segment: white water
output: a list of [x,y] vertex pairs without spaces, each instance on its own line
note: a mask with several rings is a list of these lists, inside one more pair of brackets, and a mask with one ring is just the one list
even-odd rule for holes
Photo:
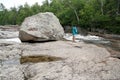
[[18,38],[12,38],[8,39],[0,39],[0,42],[3,42],[1,41],[6,42],[12,42],[21,43],[21,40]]
[[[79,34],[75,35],[76,40],[74,41],[79,42],[82,40],[85,41],[89,41],[99,43],[109,43],[111,41],[108,41],[101,37],[97,36],[89,35],[85,36]],[[64,38],[67,40],[73,41],[72,40],[72,34],[65,34]]]

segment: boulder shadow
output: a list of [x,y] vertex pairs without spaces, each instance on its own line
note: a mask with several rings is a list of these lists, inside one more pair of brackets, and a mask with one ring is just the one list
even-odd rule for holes
[[51,42],[55,42],[57,40],[51,40],[39,41],[35,41],[29,40],[31,41],[21,41],[24,43],[42,43]]

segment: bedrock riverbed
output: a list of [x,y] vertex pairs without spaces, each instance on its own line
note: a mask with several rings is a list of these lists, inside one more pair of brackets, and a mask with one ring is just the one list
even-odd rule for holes
[[[111,57],[111,53],[106,50],[107,49],[93,44],[89,44],[84,42],[80,39],[80,41],[75,43],[71,41],[58,41],[46,42],[26,43],[22,43],[19,39],[17,30],[13,31],[14,30],[10,28],[10,30],[7,30],[8,32],[9,33],[3,31],[5,30],[1,30],[0,52],[0,80],[120,80],[120,59]],[[98,37],[93,36],[89,36],[84,39],[88,39],[94,38],[98,40],[100,38]],[[14,34],[10,34],[9,32],[11,32]]]
[[[52,41],[54,42],[36,43],[25,43],[11,44],[5,45],[1,44],[0,51],[0,61],[1,59],[0,68],[0,74],[1,80],[111,80],[119,80],[120,78],[119,73],[120,75],[120,60],[116,58],[112,58],[110,55],[110,54],[105,48],[99,47],[95,45],[91,44],[87,44],[83,42],[78,42],[74,43],[69,41]],[[21,58],[25,58],[26,56],[25,62],[21,64],[20,63]],[[30,59],[31,57],[32,59],[32,60]],[[37,61],[36,59],[37,57]]]

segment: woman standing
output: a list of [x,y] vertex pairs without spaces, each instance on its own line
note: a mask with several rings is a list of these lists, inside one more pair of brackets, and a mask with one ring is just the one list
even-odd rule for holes
[[72,29],[73,41],[74,43],[75,41],[75,36],[78,32],[76,26],[73,26]]

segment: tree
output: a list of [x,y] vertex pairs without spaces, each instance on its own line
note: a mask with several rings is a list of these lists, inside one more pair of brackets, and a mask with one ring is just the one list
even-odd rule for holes
[[6,8],[5,7],[1,2],[0,4],[0,11],[2,11]]
[[79,3],[81,1],[77,0],[72,1],[74,0],[65,0],[62,2],[66,4],[64,5],[68,5],[69,7],[74,13],[76,17],[77,23],[79,24],[80,19],[79,18],[77,10],[77,7],[76,7]]
[[10,11],[8,12],[9,14],[8,19],[10,24],[16,25],[17,15],[17,8],[16,7],[12,7]]
[[76,25],[89,30],[93,28],[96,29],[104,29],[110,32],[116,33],[120,33],[120,0],[50,0],[50,3],[49,0],[44,0],[43,4],[41,6],[37,3],[33,4],[35,5],[29,6],[26,2],[22,7],[22,5],[17,8],[13,7],[9,10],[5,9],[5,6],[2,4],[0,4],[0,7],[2,11],[0,11],[0,25],[13,24],[18,24],[20,25],[26,17],[36,14],[40,12],[52,12],[59,18],[60,22],[63,26],[69,25],[70,26]]
[[32,15],[35,14],[36,14],[40,12],[41,12],[41,8],[38,3],[35,3],[35,4],[31,6],[31,9]]
[[31,9],[29,5],[26,3],[25,2],[24,6],[19,6],[19,9],[17,15],[17,24],[21,24],[25,18],[32,15]]

